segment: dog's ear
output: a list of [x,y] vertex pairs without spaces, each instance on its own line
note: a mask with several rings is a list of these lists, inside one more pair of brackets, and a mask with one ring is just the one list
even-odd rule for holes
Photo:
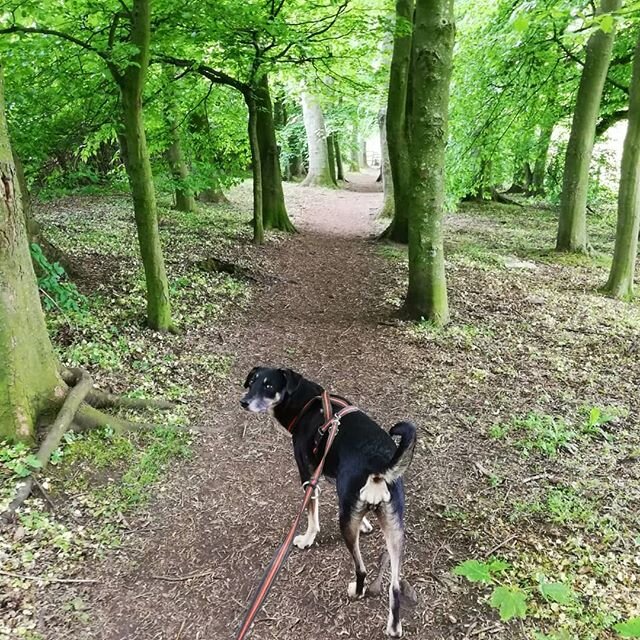
[[302,380],[302,376],[298,373],[290,369],[282,369],[280,370],[283,375],[285,379],[286,384],[285,389],[287,393],[291,394],[296,391],[300,384]]
[[260,369],[260,367],[255,367],[253,368],[252,368],[247,377],[244,383],[244,388],[248,388],[252,382],[254,377],[256,374]]

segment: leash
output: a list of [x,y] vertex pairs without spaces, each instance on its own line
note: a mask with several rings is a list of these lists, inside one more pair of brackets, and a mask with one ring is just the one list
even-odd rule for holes
[[[322,395],[313,398],[294,419],[288,428],[289,432],[315,399],[321,398],[324,414],[327,420],[317,432],[324,434],[328,432],[328,436],[323,455],[311,478],[307,483],[302,504],[286,537],[274,555],[252,599],[236,636],[236,640],[241,640],[245,638],[272,585],[289,553],[299,522],[316,489],[319,480],[329,451],[337,434],[341,419],[344,415],[359,410],[340,399],[331,398],[328,392],[323,391]],[[337,413],[333,415],[332,402],[344,405]]]

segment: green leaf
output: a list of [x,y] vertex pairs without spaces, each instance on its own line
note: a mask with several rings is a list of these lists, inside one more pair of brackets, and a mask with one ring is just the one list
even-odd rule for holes
[[613,31],[614,23],[614,17],[610,14],[604,14],[599,21],[601,30],[605,33],[610,33]]
[[516,32],[521,33],[525,32],[528,29],[530,21],[528,16],[523,13],[520,13],[513,22],[513,27]]
[[471,582],[480,582],[488,584],[494,583],[491,574],[491,569],[489,563],[483,563],[477,560],[467,560],[456,566],[453,571],[454,574],[466,577]]
[[489,602],[491,606],[499,610],[501,620],[506,621],[516,617],[524,619],[526,617],[527,605],[525,593],[520,589],[511,587],[499,586],[494,589]]
[[629,638],[640,638],[640,617],[636,617],[629,620],[615,625],[614,628],[622,637]]
[[539,583],[539,589],[544,598],[560,604],[570,604],[574,599],[575,595],[569,586],[559,582],[548,582],[543,579],[541,579]]

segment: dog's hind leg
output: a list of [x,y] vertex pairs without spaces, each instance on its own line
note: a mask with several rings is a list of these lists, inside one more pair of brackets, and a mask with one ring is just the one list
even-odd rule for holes
[[361,554],[359,544],[359,539],[361,523],[364,516],[365,509],[355,506],[344,513],[341,508],[340,521],[340,527],[345,543],[351,554],[355,563],[356,580],[348,584],[348,596],[353,599],[363,597],[365,590],[366,569]]
[[307,513],[308,521],[307,530],[304,535],[299,535],[294,538],[293,544],[300,549],[304,549],[310,547],[314,542],[317,535],[320,530],[319,519],[319,492],[316,487],[314,495],[307,505]]
[[386,632],[390,637],[398,638],[402,636],[402,628],[400,616],[400,577],[402,558],[404,547],[404,533],[402,521],[402,513],[403,509],[401,493],[394,491],[391,502],[381,504],[377,511],[380,523],[384,536],[389,556],[391,572],[389,591],[389,614]]
[[362,521],[360,525],[360,532],[363,533],[367,534],[372,532],[373,531],[373,527],[367,517],[363,517]]

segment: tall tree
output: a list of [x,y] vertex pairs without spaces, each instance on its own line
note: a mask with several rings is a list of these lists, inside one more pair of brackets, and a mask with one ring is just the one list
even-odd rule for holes
[[445,185],[445,154],[447,137],[449,90],[451,76],[455,30],[453,0],[417,0],[411,58],[411,106],[408,124],[410,145],[409,234],[409,284],[404,307],[411,317],[427,319],[439,325],[445,324],[449,319],[443,245],[443,228]]
[[294,232],[295,228],[288,216],[285,203],[282,182],[279,153],[276,137],[273,108],[269,87],[268,75],[264,72],[256,81],[254,90],[257,100],[257,119],[256,123],[261,165],[262,201],[262,214],[264,228],[272,228],[290,232]]
[[[150,0],[133,0],[132,7],[126,10],[120,9],[109,15],[110,23],[105,28],[92,31],[86,41],[62,30],[39,27],[27,27],[16,24],[0,29],[0,33],[42,34],[63,39],[97,55],[104,62],[119,90],[120,96],[120,130],[118,136],[131,189],[139,244],[145,275],[147,291],[147,320],[151,328],[163,331],[169,330],[172,326],[168,286],[157,222],[157,209],[151,168],[144,124],[142,98],[149,62],[151,29]],[[99,36],[105,37],[105,41],[98,44],[94,40]],[[123,51],[130,53],[130,57],[123,57]]]
[[396,0],[396,19],[393,49],[390,71],[388,99],[386,113],[386,127],[389,158],[393,183],[394,211],[392,222],[383,234],[384,238],[397,242],[407,243],[409,235],[408,207],[410,163],[406,125],[408,92],[411,75],[410,71],[413,33],[414,0]]
[[378,118],[380,136],[381,158],[381,166],[383,189],[383,204],[378,214],[381,217],[392,218],[394,213],[394,196],[393,181],[389,157],[386,126],[386,109],[381,109],[379,113]]
[[640,227],[640,38],[635,50],[630,91],[630,100],[628,114],[628,127],[624,143],[618,198],[618,216],[614,256],[608,281],[605,287],[605,291],[618,298],[631,298],[634,293],[634,277]]
[[[586,221],[586,212],[589,171],[601,98],[613,46],[615,30],[615,21],[600,22],[600,27],[591,35],[586,46],[586,55],[576,100],[571,131],[566,154],[556,247],[558,251],[586,252],[588,248]],[[621,5],[621,0],[601,0],[599,15],[608,14],[619,9]]]
[[19,440],[33,440],[36,420],[63,392],[63,386],[57,370],[57,363],[46,328],[30,254],[17,175],[9,143],[4,107],[3,74],[0,66],[0,362],[0,439]]
[[541,126],[536,146],[536,153],[533,171],[532,180],[530,187],[530,192],[535,195],[544,195],[545,190],[544,185],[547,163],[549,149],[554,126],[553,123],[546,123]]
[[305,186],[334,186],[330,170],[326,128],[323,114],[318,97],[305,91],[302,96],[303,115],[308,147],[309,164],[308,173],[301,185]]
[[334,153],[335,151],[336,171],[337,169],[336,176],[338,181],[344,181],[345,179],[343,162],[343,158],[342,158],[338,132],[334,132],[333,135]]
[[189,170],[183,154],[179,119],[173,82],[173,77],[167,73],[165,79],[167,83],[166,90],[166,115],[169,138],[169,145],[166,151],[167,162],[174,182],[175,206],[178,211],[191,212],[196,211],[196,204],[194,194],[188,183],[189,175]]

